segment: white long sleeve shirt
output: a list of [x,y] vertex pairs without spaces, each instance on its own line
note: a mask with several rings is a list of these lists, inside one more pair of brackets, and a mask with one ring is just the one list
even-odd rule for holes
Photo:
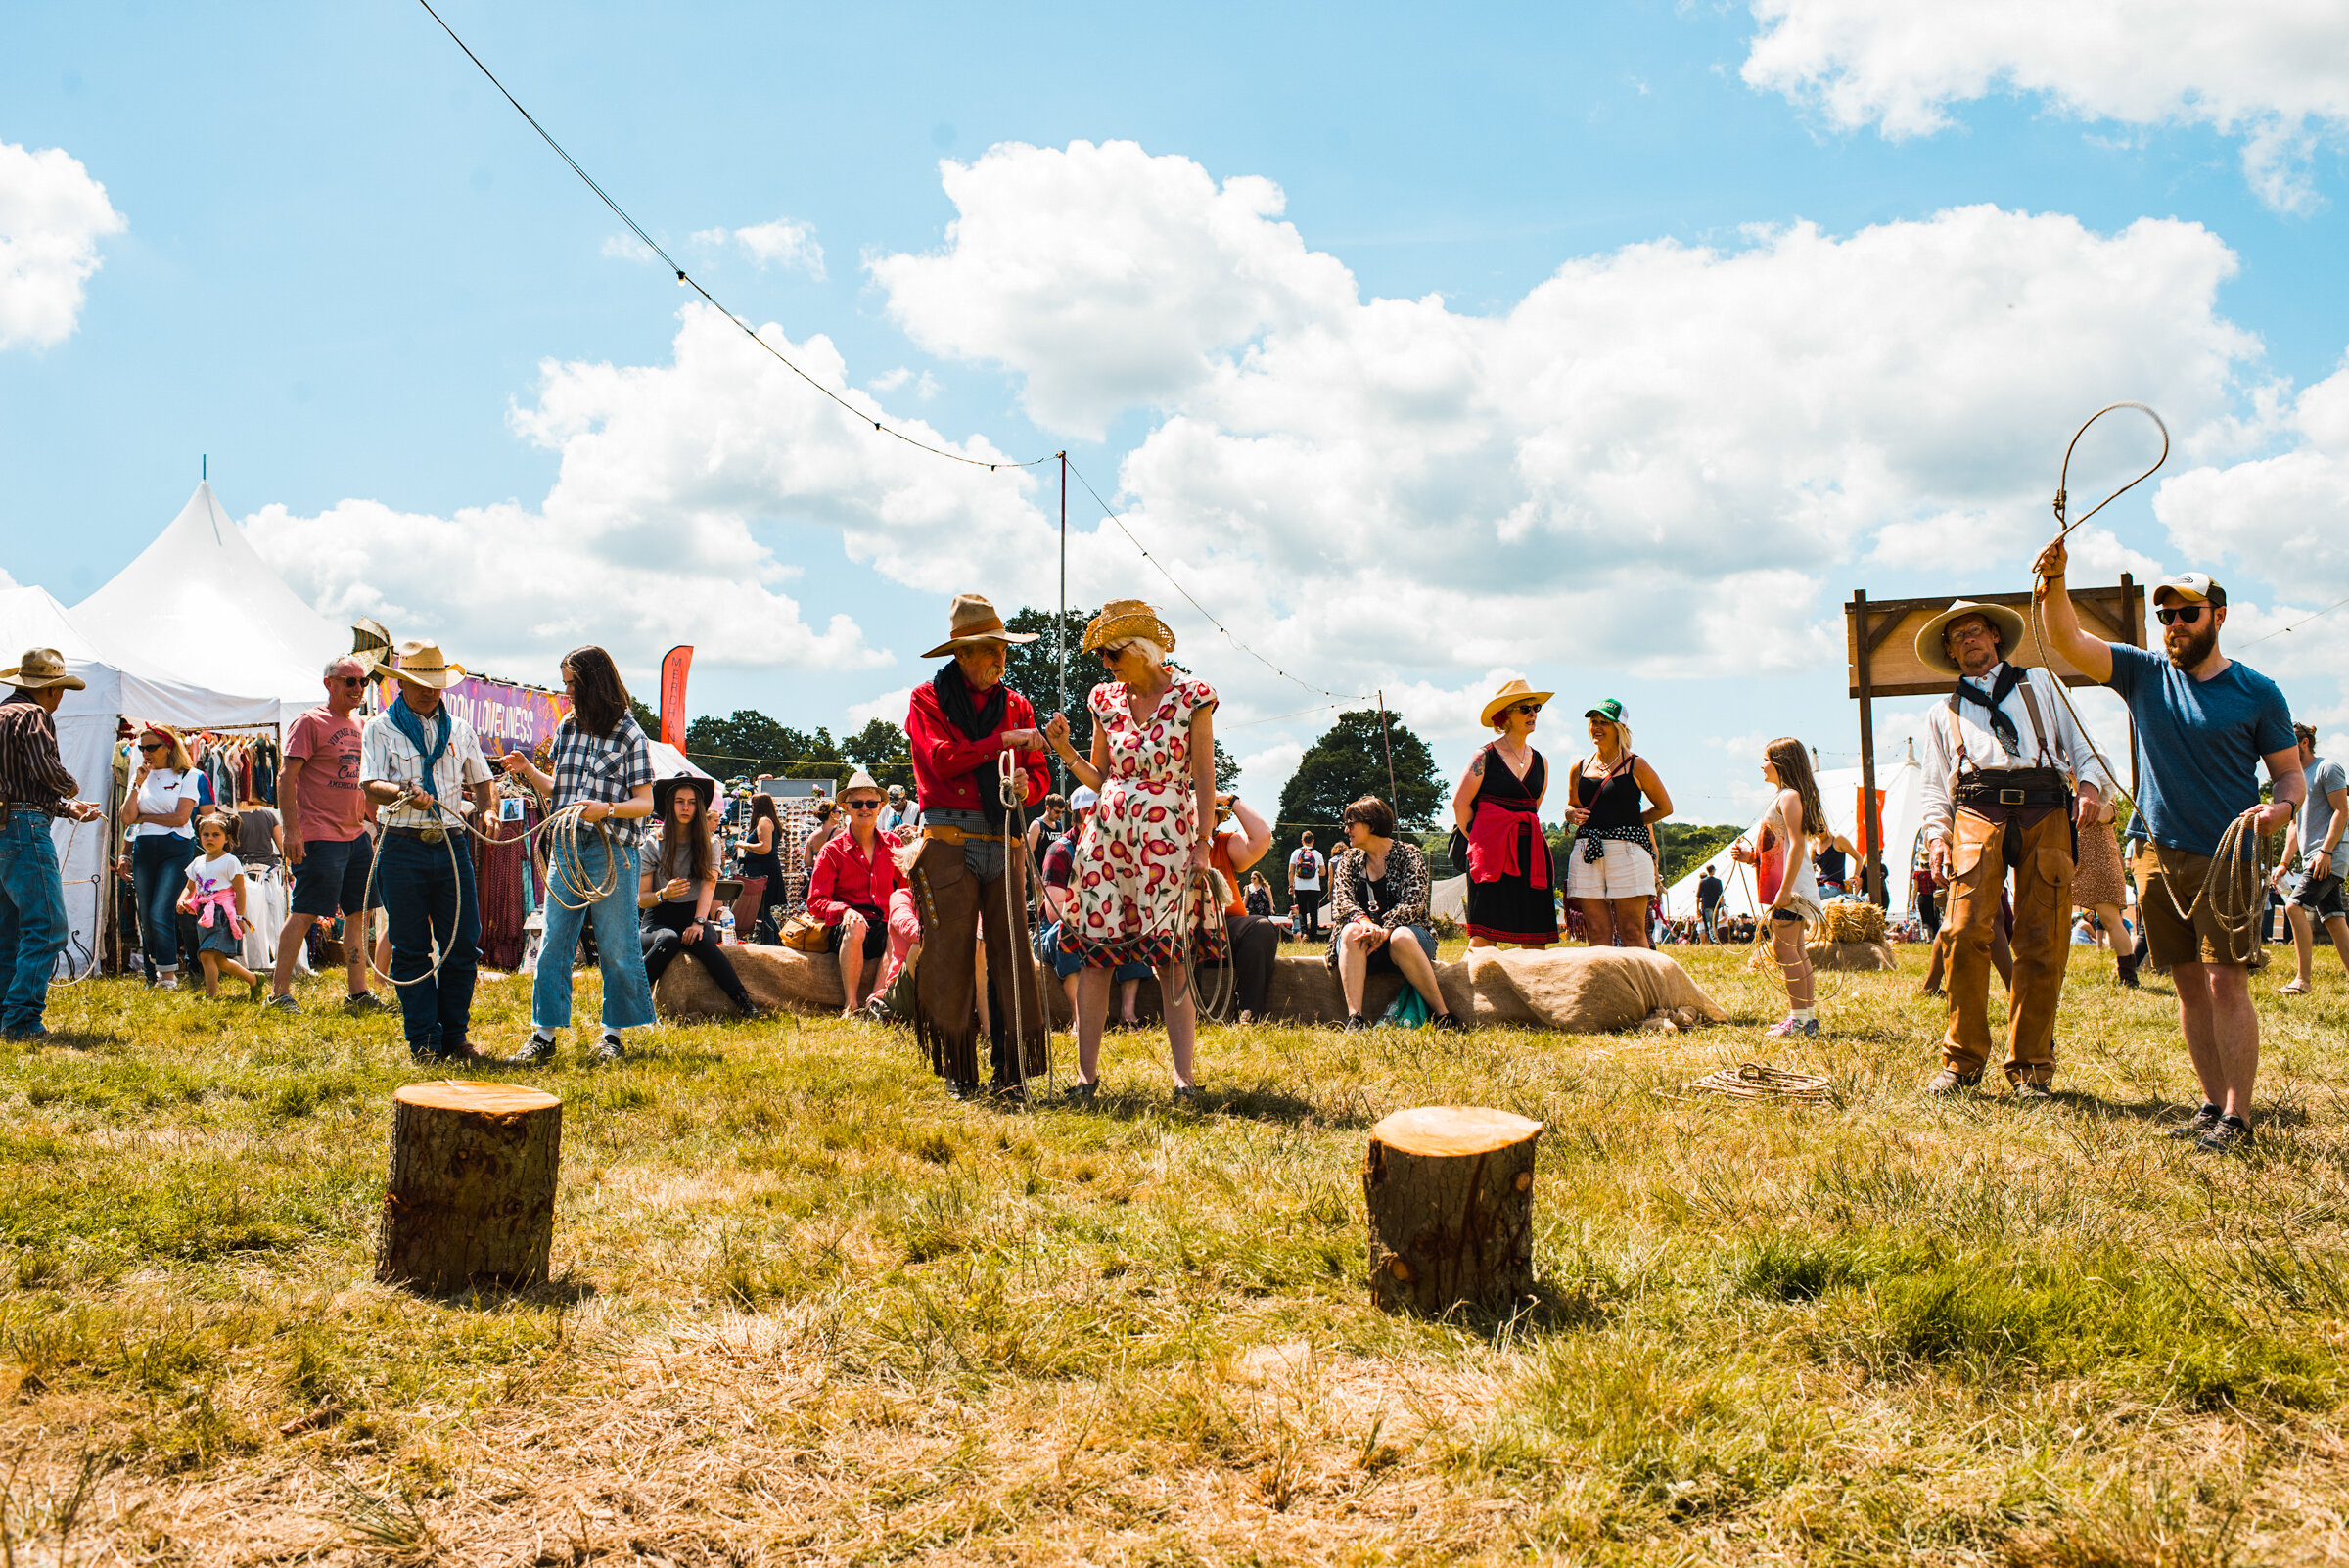
[[[1948,838],[1955,812],[1954,790],[1961,764],[1981,771],[2044,766],[2057,768],[2075,782],[2093,785],[2108,799],[2113,787],[2054,687],[2056,681],[2045,669],[2029,668],[1999,708],[2013,723],[2023,753],[2010,753],[1992,732],[1984,707],[1967,701],[1958,704],[1961,711],[1953,716],[1946,698],[1928,711],[1922,788],[1924,836],[1929,844]],[[2047,736],[2047,749],[2043,751],[2022,695],[2026,683],[2033,689]],[[2000,665],[1981,677],[1961,677],[1988,698],[2004,667]],[[1952,749],[1953,721],[1961,751]]]

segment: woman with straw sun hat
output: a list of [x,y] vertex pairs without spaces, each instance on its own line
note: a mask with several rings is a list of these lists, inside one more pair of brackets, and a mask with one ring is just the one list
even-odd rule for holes
[[1082,649],[1096,654],[1109,677],[1087,698],[1094,729],[1089,759],[1072,750],[1066,715],[1054,715],[1045,737],[1081,783],[1099,792],[1091,827],[1076,850],[1077,910],[1062,926],[1062,946],[1086,962],[1079,981],[1080,1080],[1071,1093],[1088,1099],[1095,1092],[1100,1038],[1106,1022],[1112,972],[1124,962],[1150,962],[1160,981],[1177,1099],[1195,1098],[1192,1056],[1197,1018],[1188,981],[1195,964],[1221,956],[1224,945],[1221,913],[1210,899],[1203,924],[1190,920],[1193,872],[1208,870],[1215,818],[1212,715],[1219,700],[1209,684],[1168,667],[1175,636],[1148,603],[1128,600],[1108,603],[1086,628]]
[[1507,680],[1484,707],[1480,721],[1498,736],[1476,754],[1455,790],[1452,807],[1456,828],[1466,842],[1467,920],[1471,947],[1488,947],[1503,942],[1543,949],[1558,940],[1549,851],[1538,818],[1546,786],[1546,762],[1530,739],[1542,709],[1554,693],[1533,691],[1522,678]]

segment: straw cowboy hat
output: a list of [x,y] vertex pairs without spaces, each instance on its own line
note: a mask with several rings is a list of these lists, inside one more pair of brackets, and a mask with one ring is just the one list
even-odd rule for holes
[[402,681],[436,689],[447,689],[467,677],[463,668],[449,663],[437,643],[418,640],[400,642],[396,650],[398,664],[392,672]]
[[852,795],[862,792],[886,798],[886,793],[866,769],[860,766],[853,770],[850,778],[840,787],[837,799],[844,802]]
[[1176,646],[1175,636],[1150,605],[1140,600],[1110,601],[1086,627],[1080,652],[1091,652],[1109,645],[1144,637],[1155,643],[1163,654],[1171,654]]
[[1927,621],[1917,632],[1914,647],[1918,661],[1929,669],[1954,677],[1962,673],[1942,641],[1947,627],[1955,621],[1968,615],[1980,615],[1999,630],[2002,640],[2001,657],[2013,663],[2025,636],[2025,621],[2020,612],[2012,608],[1960,600]]
[[87,689],[83,680],[68,672],[63,655],[55,648],[33,648],[24,651],[16,668],[0,672],[0,683],[26,690],[61,688],[69,690]]
[[678,774],[655,781],[652,789],[656,814],[666,816],[670,808],[670,802],[679,788],[691,788],[698,797],[702,811],[706,815],[712,807],[715,793],[714,781],[695,775]]
[[921,655],[923,659],[945,657],[985,642],[1010,644],[1034,642],[1040,633],[1008,633],[1000,617],[987,598],[974,594],[961,594],[953,599],[949,615],[950,634],[947,640]]
[[1522,678],[1513,678],[1503,684],[1484,706],[1479,720],[1486,727],[1495,727],[1496,715],[1523,700],[1545,704],[1553,698],[1555,692],[1532,690]]

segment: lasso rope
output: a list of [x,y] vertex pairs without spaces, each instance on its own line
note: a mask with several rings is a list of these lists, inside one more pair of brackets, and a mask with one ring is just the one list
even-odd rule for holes
[[[1030,869],[1026,862],[1025,776],[1016,751],[1008,747],[998,754],[998,797],[1015,831],[1006,837],[1022,849],[1019,878],[1013,878],[1011,843],[1007,841],[1002,884],[1006,908],[1005,933],[1019,956],[1014,964],[1024,963],[1036,994],[1044,1031],[1047,1059],[1047,1087],[1051,1086],[1049,1044],[1051,1030],[1038,963],[1028,936],[1025,892]],[[1031,1107],[1026,1065],[1024,1007],[1019,993],[1019,973],[1011,974],[1009,1007],[1014,1049],[1011,1054],[1021,1092],[1019,1101],[1023,1111]]]
[[1791,1072],[1765,1063],[1745,1062],[1734,1068],[1719,1069],[1683,1085],[1684,1093],[1676,1095],[1659,1088],[1655,1092],[1664,1097],[1681,1099],[1701,1095],[1749,1100],[1789,1099],[1807,1103],[1834,1103],[1836,1098],[1829,1080],[1824,1076]]

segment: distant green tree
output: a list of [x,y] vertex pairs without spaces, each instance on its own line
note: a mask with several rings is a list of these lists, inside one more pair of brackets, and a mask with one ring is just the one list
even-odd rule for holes
[[1655,824],[1663,853],[1663,878],[1668,886],[1709,861],[1716,859],[1744,830],[1727,825],[1702,825],[1666,821]]
[[631,695],[629,701],[631,715],[649,738],[659,740],[661,732],[658,715],[640,699]]
[[842,748],[850,761],[861,766],[885,787],[896,783],[909,790],[914,786],[907,737],[899,727],[876,716],[869,720],[862,730],[845,741]]
[[[1066,711],[1071,728],[1071,744],[1080,756],[1089,756],[1092,726],[1086,703],[1091,690],[1104,678],[1097,657],[1080,652],[1084,629],[1098,611],[1088,608],[1073,608],[1060,618],[1052,610],[1023,608],[1005,622],[1011,632],[1037,634],[1036,642],[1009,646],[1004,682],[1031,702],[1040,725],[1062,710],[1061,641],[1055,634],[1056,623],[1065,633],[1066,672]],[[1055,791],[1065,794],[1075,785],[1056,757],[1052,763]]]
[[847,777],[846,759],[827,729],[819,728],[810,735],[753,710],[739,710],[725,718],[708,715],[690,721],[684,753],[699,766],[718,777],[755,777],[762,772],[787,777]]
[[1432,828],[1443,794],[1427,745],[1390,713],[1383,736],[1378,710],[1342,712],[1334,725],[1311,746],[1281,792],[1269,865],[1283,869],[1303,828],[1313,827],[1317,847],[1326,856],[1345,844],[1339,821],[1345,807],[1364,795],[1389,798],[1388,746],[1392,746],[1395,799],[1390,800],[1402,827],[1414,839]]
[[1226,750],[1219,736],[1214,742],[1213,750],[1216,785],[1219,792],[1228,793],[1234,789],[1241,773],[1240,764]]

